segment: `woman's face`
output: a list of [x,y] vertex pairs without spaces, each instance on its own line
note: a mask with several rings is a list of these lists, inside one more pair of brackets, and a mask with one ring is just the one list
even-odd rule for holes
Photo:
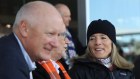
[[93,56],[97,58],[107,58],[111,52],[112,48],[112,42],[108,36],[104,34],[100,33],[96,33],[96,34],[91,35],[89,41],[88,46]]

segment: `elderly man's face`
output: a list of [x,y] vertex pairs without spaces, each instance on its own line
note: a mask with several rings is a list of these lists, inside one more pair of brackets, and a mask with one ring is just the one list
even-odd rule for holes
[[63,34],[60,34],[59,39],[59,47],[54,49],[51,53],[51,59],[55,61],[56,61],[62,58],[63,56],[65,58],[67,55],[65,51],[66,51],[67,47],[67,45],[69,42],[68,38],[67,38],[65,33],[61,33]]
[[53,18],[53,17],[49,20],[44,20],[40,22],[40,23],[33,27],[29,27],[28,32],[27,44],[28,48],[31,48],[26,50],[28,50],[28,52],[31,52],[29,54],[34,61],[39,60],[39,61],[46,60],[50,59],[51,55],[50,54],[53,49],[59,47],[59,36],[60,34],[65,32],[66,29],[64,25],[63,21],[61,17],[57,19],[58,18]]

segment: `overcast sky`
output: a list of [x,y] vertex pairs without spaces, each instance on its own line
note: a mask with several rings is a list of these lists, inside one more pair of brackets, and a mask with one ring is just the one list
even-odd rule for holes
[[132,31],[134,32],[139,31],[140,33],[140,0],[89,0],[89,17],[90,21],[89,23],[93,20],[101,18],[99,19],[106,19],[112,22],[115,26],[117,30],[117,33],[124,32],[128,32]]

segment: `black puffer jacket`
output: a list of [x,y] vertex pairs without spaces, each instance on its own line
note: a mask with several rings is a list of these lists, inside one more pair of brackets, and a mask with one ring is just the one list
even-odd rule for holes
[[72,68],[69,72],[70,75],[72,79],[134,79],[132,72],[130,70],[124,69],[116,68],[112,71],[111,71],[106,67],[101,64],[94,62],[92,62],[86,59],[80,59],[76,60]]

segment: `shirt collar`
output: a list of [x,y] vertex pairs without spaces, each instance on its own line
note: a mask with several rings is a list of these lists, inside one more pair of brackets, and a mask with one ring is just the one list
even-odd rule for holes
[[26,61],[30,71],[33,71],[36,67],[35,62],[33,62],[24,48],[22,44],[16,35],[15,33],[14,35],[16,38],[21,49],[23,55],[25,59],[25,61]]
[[50,60],[55,68],[57,72],[58,74],[59,72],[59,68],[60,66],[54,61],[50,59]]

